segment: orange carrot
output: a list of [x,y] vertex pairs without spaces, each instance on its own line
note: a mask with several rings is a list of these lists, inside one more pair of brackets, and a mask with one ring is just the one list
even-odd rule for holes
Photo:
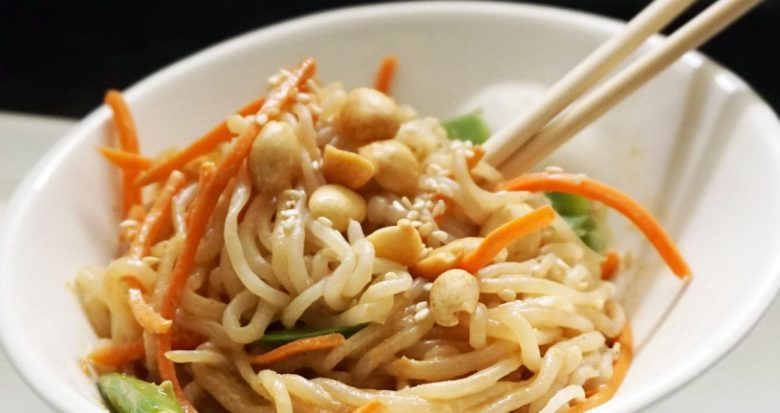
[[135,319],[144,330],[154,334],[160,334],[167,333],[172,326],[172,321],[161,317],[149,303],[147,303],[143,296],[143,286],[135,279],[131,277],[126,277],[122,279],[129,287],[127,291],[129,305],[132,313]]
[[608,383],[595,393],[587,398],[584,402],[573,406],[566,413],[581,413],[600,405],[606,402],[613,397],[624,380],[633,357],[633,343],[631,329],[627,323],[623,330],[616,340],[621,344],[620,353],[613,366],[613,373]]
[[[133,154],[139,154],[139,146],[135,124],[130,111],[121,93],[115,90],[109,90],[106,95],[104,101],[112,110],[115,125],[119,136],[120,148],[124,151]],[[122,176],[122,196],[123,214],[127,213],[133,205],[142,203],[141,189],[133,184],[138,173],[138,170],[124,170]]]
[[[230,150],[222,157],[213,176],[204,187],[199,189],[191,208],[185,241],[172,273],[170,281],[165,293],[160,314],[165,318],[172,319],[180,303],[182,291],[193,268],[195,256],[206,226],[220,195],[238,171],[250,151],[254,139],[260,130],[260,126],[254,121],[236,140]],[[315,73],[316,65],[313,59],[306,59],[269,97],[262,105],[259,113],[267,115],[275,111],[279,113],[292,97],[292,91],[301,87]],[[171,349],[171,334],[157,334],[157,344],[156,357],[161,378],[172,382],[177,398],[187,411],[194,411],[179,383],[173,363],[165,357],[165,353]]]
[[613,250],[609,250],[606,254],[605,260],[601,264],[601,279],[608,279],[612,277],[619,266],[620,262],[620,257],[618,253]]
[[128,252],[129,255],[140,259],[147,255],[151,247],[157,240],[157,236],[166,223],[170,221],[170,212],[174,196],[175,196],[186,182],[185,176],[180,171],[174,171],[171,175],[163,188],[156,198],[152,206],[146,215],[137,235],[133,241]]
[[467,166],[469,170],[476,166],[484,157],[486,153],[483,147],[479,145],[473,147],[472,151],[473,151],[474,155],[466,159],[467,163]]
[[566,173],[535,173],[514,178],[501,186],[505,189],[536,192],[541,191],[549,191],[571,193],[601,202],[625,215],[642,231],[676,275],[681,278],[685,278],[691,275],[690,268],[669,236],[651,214],[635,201],[615,188],[595,180],[588,178]]
[[528,234],[543,228],[551,223],[555,217],[555,211],[548,205],[535,210],[503,225],[490,232],[475,250],[467,253],[459,263],[459,267],[469,272],[474,273],[487,264],[504,248],[516,240]]
[[151,164],[151,159],[145,157],[134,153],[113,149],[106,147],[99,147],[98,150],[107,160],[116,166],[124,170],[142,170],[148,168]]
[[336,333],[326,335],[299,339],[276,348],[268,352],[254,356],[248,358],[249,363],[255,365],[265,365],[277,362],[298,354],[319,350],[332,348],[342,344],[345,340],[343,335]]
[[388,55],[383,58],[380,64],[380,66],[375,77],[375,89],[385,94],[389,94],[390,89],[396,68],[397,64],[397,57],[393,55]]
[[[141,187],[160,180],[169,175],[173,170],[180,169],[189,162],[199,157],[212,151],[221,143],[229,141],[233,136],[227,126],[227,122],[222,122],[203,136],[165,161],[152,167],[138,176],[135,182],[135,184]],[[243,116],[246,116],[257,113],[263,105],[264,97],[251,102],[237,112]]]
[[354,410],[353,413],[376,413],[380,411],[383,407],[383,403],[378,400],[373,400],[367,404],[360,407]]
[[106,346],[95,350],[89,354],[88,359],[92,364],[119,367],[144,358],[145,350],[143,340],[139,339],[131,342],[124,343]]
[[[99,348],[89,354],[88,359],[92,364],[119,367],[129,364],[142,359],[145,354],[145,349],[143,339],[138,339],[130,342],[118,344],[114,344]],[[189,350],[193,349],[200,345],[204,340],[201,338],[190,334],[182,333],[177,333],[173,339],[172,347],[176,349]]]

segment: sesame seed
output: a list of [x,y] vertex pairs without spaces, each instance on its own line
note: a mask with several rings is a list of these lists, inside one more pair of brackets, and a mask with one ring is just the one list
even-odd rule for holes
[[331,220],[323,216],[317,218],[317,221],[321,224],[327,227],[332,227],[333,224]]
[[298,93],[295,95],[295,99],[297,102],[305,104],[311,101],[311,95],[310,95],[306,93]]
[[449,235],[444,231],[440,230],[437,230],[432,232],[431,236],[435,239],[443,243],[444,242],[448,239]]
[[444,213],[446,208],[446,205],[443,200],[438,200],[432,209],[432,216],[436,216],[440,215]]
[[440,185],[438,188],[441,194],[443,195],[451,198],[454,195],[452,190],[449,186],[445,185]]
[[473,158],[475,155],[474,151],[470,149],[465,149],[464,151],[464,155],[468,158]]
[[433,230],[434,226],[432,222],[425,222],[419,229],[420,235],[422,236],[426,236],[430,235]]
[[411,208],[412,205],[411,202],[408,197],[404,196],[401,198],[401,202],[405,208]]
[[429,308],[425,308],[415,313],[414,318],[415,322],[420,322],[426,319],[431,314]]
[[420,215],[419,211],[415,210],[410,210],[412,211],[409,211],[406,217],[410,220],[418,220],[420,216]]
[[412,206],[412,209],[419,210],[425,207],[425,201],[423,200],[416,200]]
[[255,117],[255,122],[260,125],[265,125],[268,121],[268,116],[265,114],[260,114]]
[[428,282],[423,285],[423,290],[426,291],[431,291],[432,287],[432,283],[430,282]]
[[127,229],[132,228],[139,225],[138,221],[131,219],[127,219],[122,221],[119,225],[120,229]]
[[415,311],[418,312],[424,309],[425,307],[426,309],[428,305],[427,301],[420,301],[422,302],[418,302],[415,306]]
[[151,256],[147,256],[147,257],[142,258],[142,262],[148,266],[153,266],[158,264],[160,260],[158,257]]
[[579,173],[574,176],[574,180],[575,184],[581,184],[587,177],[586,175],[582,173]]
[[417,228],[421,227],[422,226],[422,222],[418,221],[411,221],[411,223],[412,227]]
[[294,209],[287,209],[280,212],[281,216],[286,218],[298,216],[298,211]]
[[398,200],[394,200],[391,205],[397,211],[401,213],[403,213],[407,210],[406,209]]
[[279,115],[280,113],[279,109],[275,107],[271,107],[265,111],[265,115],[266,113],[268,117],[273,117]]
[[506,302],[513,301],[516,299],[517,295],[515,291],[508,289],[502,289],[496,294],[500,299]]
[[439,176],[447,176],[451,175],[452,172],[448,169],[441,169],[438,173]]
[[552,173],[560,173],[564,171],[562,167],[552,165],[551,166],[547,166],[545,169],[545,172]]

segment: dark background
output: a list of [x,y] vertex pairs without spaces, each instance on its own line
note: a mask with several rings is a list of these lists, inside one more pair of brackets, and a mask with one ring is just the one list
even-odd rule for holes
[[[322,1],[318,0],[269,2],[260,0],[224,1],[70,1],[0,0],[0,110],[80,117],[99,104],[107,87],[124,88],[162,67],[214,43],[259,27],[309,13],[351,5],[371,3],[367,1]],[[778,110],[780,106],[780,84],[776,77],[780,72],[780,0],[769,0],[703,48],[704,52],[743,77]],[[627,20],[648,4],[650,0],[537,0],[532,2],[583,10]],[[700,0],[681,20],[704,8],[713,1]]]

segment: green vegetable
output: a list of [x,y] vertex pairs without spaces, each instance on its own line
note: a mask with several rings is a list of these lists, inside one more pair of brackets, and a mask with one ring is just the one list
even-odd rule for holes
[[592,249],[597,252],[602,252],[606,246],[606,242],[602,233],[603,232],[596,230],[589,231],[584,237],[580,237],[583,241],[587,245]]
[[554,209],[560,214],[566,216],[573,216],[588,215],[590,212],[590,203],[588,199],[584,197],[572,194],[557,192],[550,192],[545,195],[551,200]]
[[277,331],[267,332],[263,337],[259,339],[257,343],[276,345],[280,345],[300,339],[325,335],[333,333],[339,333],[347,337],[352,335],[364,328],[368,324],[361,324],[354,326],[340,326],[322,329],[314,329],[306,327],[296,327]]
[[182,408],[176,400],[171,383],[166,381],[159,386],[127,375],[116,373],[110,373],[99,376],[98,387],[101,394],[109,405],[111,411],[115,413],[184,413]]
[[589,247],[595,251],[599,252],[603,251],[606,246],[606,242],[601,228],[596,219],[593,218],[590,202],[587,198],[572,194],[553,192],[545,194],[551,201],[553,207],[567,223],[581,240]]
[[584,240],[584,239],[590,232],[596,228],[596,222],[588,215],[570,216],[562,215],[562,217],[568,224],[570,226],[577,236]]
[[443,122],[443,126],[447,133],[450,139],[466,141],[470,141],[475,144],[482,144],[489,138],[490,134],[489,129],[483,120],[480,111],[475,111]]

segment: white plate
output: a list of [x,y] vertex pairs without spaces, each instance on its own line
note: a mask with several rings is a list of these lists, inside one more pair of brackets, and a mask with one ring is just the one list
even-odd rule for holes
[[[774,114],[739,79],[693,53],[606,116],[555,156],[554,162],[607,180],[653,208],[675,236],[697,274],[685,291],[625,223],[616,219],[615,231],[622,248],[632,250],[641,264],[627,296],[639,347],[637,357],[619,394],[599,411],[635,411],[683,384],[722,356],[751,328],[778,290],[780,235],[777,231],[780,199],[772,189],[780,176],[780,127]],[[448,116],[479,101],[487,105],[519,99],[516,95],[485,97],[486,90],[507,87],[526,90],[549,84],[621,26],[615,22],[582,14],[539,7],[504,4],[437,3],[387,5],[318,15],[252,33],[198,54],[145,80],[127,93],[148,153],[190,140],[264,89],[265,75],[308,54],[319,57],[322,79],[343,79],[350,87],[368,83],[379,55],[395,51],[402,61],[395,93],[400,101],[412,103],[424,114]],[[99,109],[88,117],[39,164],[15,196],[5,214],[0,237],[0,319],[5,347],[24,376],[48,401],[62,410],[78,412],[98,411],[95,387],[79,370],[77,360],[88,350],[94,338],[65,284],[82,264],[107,261],[113,252],[115,218],[110,208],[115,204],[114,173],[91,150],[112,137],[106,109]]]

